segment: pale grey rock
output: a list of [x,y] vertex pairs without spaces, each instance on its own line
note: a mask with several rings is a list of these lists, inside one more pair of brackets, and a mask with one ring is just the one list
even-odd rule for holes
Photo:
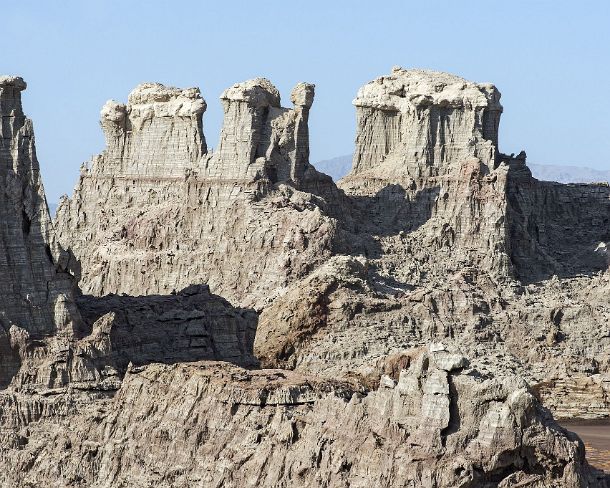
[[[607,383],[591,379],[596,375],[608,375],[610,344],[606,324],[610,317],[607,294],[607,259],[603,251],[609,231],[610,199],[607,185],[565,185],[535,181],[527,167],[524,153],[506,157],[494,147],[472,157],[471,146],[453,147],[438,168],[431,171],[432,156],[413,161],[401,139],[391,156],[376,156],[379,164],[365,170],[355,165],[353,172],[338,183],[353,206],[343,206],[343,215],[352,215],[358,229],[350,228],[338,250],[343,253],[368,255],[366,273],[340,268],[319,267],[310,276],[289,286],[284,295],[262,311],[255,348],[263,364],[339,376],[346,373],[361,376],[367,370],[366,361],[426,342],[458,337],[468,356],[486,358],[489,372],[508,369],[521,372],[540,391],[547,403],[559,417],[600,417],[608,406]],[[370,117],[385,117],[384,109],[412,111],[409,89],[418,94],[429,91],[434,102],[454,82],[460,89],[450,89],[447,104],[456,106],[452,113],[461,131],[478,132],[477,143],[488,149],[496,137],[470,116],[471,108],[488,102],[494,117],[499,116],[498,94],[487,85],[465,84],[454,77],[438,76],[443,90],[433,88],[433,74],[398,70],[388,77],[371,83],[360,93]],[[389,140],[395,135],[393,125],[360,125],[358,130],[364,145],[361,154],[376,150],[377,131]],[[421,121],[400,116],[401,131],[425,134],[431,112],[425,112]],[[445,367],[458,367],[461,361],[457,358]],[[463,120],[475,121],[461,126]]]
[[437,377],[451,382],[453,389],[436,395],[417,388],[410,393],[387,387],[360,393],[348,385],[277,370],[247,371],[227,364],[207,363],[130,367],[118,394],[111,400],[99,401],[94,409],[69,412],[64,418],[40,420],[25,444],[0,451],[0,461],[6,468],[0,471],[1,483],[22,486],[51,478],[61,485],[84,486],[258,486],[262,487],[295,486],[345,487],[350,486],[511,486],[511,479],[529,480],[524,486],[539,487],[559,486],[568,487],[592,486],[595,480],[582,463],[584,446],[572,435],[563,430],[548,417],[522,383],[509,376],[484,379],[474,374],[445,372],[432,368],[415,366],[399,373],[419,378],[424,386]]
[[354,156],[353,174],[369,171],[387,174],[398,165],[417,178],[445,173],[451,164],[474,157],[480,158],[485,164],[492,166],[497,148],[499,119],[502,109],[499,92],[492,84],[476,84],[446,73],[423,70],[406,70],[396,67],[390,75],[380,77],[362,87],[353,102],[357,109],[357,126],[356,149]]
[[201,117],[205,106],[198,89],[183,90],[150,83],[141,85],[132,92],[126,105],[110,102],[102,109],[102,122],[107,142],[106,150],[83,169],[73,196],[60,202],[56,221],[59,239],[73,254],[68,266],[79,280],[81,289],[88,294],[126,293],[132,295],[167,293],[195,284],[208,283],[212,290],[237,304],[259,308],[279,294],[294,277],[301,276],[328,257],[336,224],[320,211],[321,201],[317,196],[299,191],[298,187],[331,183],[308,164],[308,111],[313,99],[313,85],[301,83],[294,90],[295,108],[281,108],[279,93],[268,80],[259,78],[234,85],[221,95],[225,116],[219,146],[214,153],[206,153]]
[[[490,85],[474,84],[449,75],[398,69],[360,92],[358,132],[360,162],[338,188],[308,164],[307,119],[314,86],[299,84],[292,93],[293,109],[281,108],[278,91],[264,78],[237,84],[222,94],[226,117],[218,151],[205,153],[199,92],[143,84],[126,105],[108,104],[102,117],[109,147],[82,174],[72,199],[62,201],[57,218],[60,239],[72,254],[53,253],[76,274],[86,295],[77,300],[85,322],[77,337],[57,333],[34,345],[27,327],[13,326],[0,337],[0,353],[9,345],[23,359],[10,387],[0,394],[0,417],[3,421],[0,481],[14,485],[55,481],[71,485],[242,486],[249,481],[261,486],[405,486],[604,486],[586,465],[580,441],[562,431],[537,401],[533,391],[557,414],[599,416],[607,404],[609,292],[607,264],[598,248],[605,241],[608,196],[603,186],[566,187],[533,181],[522,154],[508,157],[498,151],[499,93]],[[224,363],[186,365],[184,361],[218,358],[252,367],[251,340],[258,317],[254,350],[263,365],[295,370],[246,371]],[[68,299],[52,303],[55,322],[69,324]],[[206,281],[212,292],[199,288],[174,291]],[[131,295],[101,297],[111,291]],[[155,360],[178,364],[147,364]]]
[[37,340],[58,333],[70,335],[80,326],[80,320],[72,299],[72,279],[61,267],[61,251],[55,243],[34,145],[34,135],[32,123],[23,113],[21,102],[21,93],[27,86],[21,77],[1,76],[0,81],[0,114],[2,122],[0,129],[0,351],[0,387],[6,386],[18,370],[22,359],[18,345],[20,333]]
[[443,352],[438,352],[431,354],[432,360],[437,367],[442,370],[447,371],[452,371],[456,369],[460,369],[465,367],[468,363],[466,358],[459,354],[455,354]]
[[184,177],[186,172],[208,152],[202,128],[202,115],[207,107],[197,88],[181,89],[166,86],[156,83],[142,83],[129,94],[129,103],[125,105],[112,100],[108,101],[101,110],[101,123],[106,139],[106,149],[103,154],[93,159],[90,170],[85,172],[85,177],[106,178],[127,178],[138,175],[151,178]]
[[291,93],[291,100],[294,105],[306,108],[311,108],[314,99],[314,95],[315,85],[307,83],[302,82],[297,84]]

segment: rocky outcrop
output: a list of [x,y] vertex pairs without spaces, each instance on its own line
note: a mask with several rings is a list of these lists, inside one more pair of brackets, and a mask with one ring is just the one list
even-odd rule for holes
[[319,174],[308,163],[308,112],[313,100],[313,85],[301,83],[292,91],[293,109],[281,108],[279,91],[266,79],[256,79],[234,85],[222,94],[225,116],[218,151],[206,153],[201,118],[205,105],[197,89],[182,90],[149,83],[141,85],[131,92],[127,106],[109,102],[102,111],[102,125],[106,135],[107,149],[83,170],[73,197],[62,201],[57,213],[57,228],[60,240],[73,254],[71,266],[83,291],[90,294],[125,293],[132,295],[163,294],[194,284],[207,283],[214,292],[242,305],[260,307],[295,277],[303,276],[329,255],[335,224],[320,212],[320,197],[298,190],[302,186],[330,183],[330,179]]
[[52,480],[58,486],[245,486],[314,486],[331,487],[375,485],[388,486],[551,486],[578,487],[595,482],[583,464],[583,444],[558,426],[540,408],[524,382],[509,376],[492,378],[481,375],[461,357],[435,344],[429,352],[417,351],[406,357],[393,376],[381,375],[376,389],[359,391],[344,383],[327,381],[278,370],[250,371],[215,363],[130,368],[118,394],[111,400],[102,402],[94,409],[53,421],[41,421],[24,446],[0,451],[0,461],[7,468],[0,472],[2,483],[30,487],[42,480]]
[[[0,212],[0,269],[2,276],[0,288],[0,386],[18,394],[47,395],[63,394],[71,388],[92,392],[116,390],[129,363],[142,364],[153,361],[228,360],[247,367],[258,364],[251,352],[258,318],[252,310],[236,309],[220,297],[212,295],[205,285],[192,286],[170,296],[128,297],[109,296],[102,298],[78,295],[77,304],[73,293],[74,279],[64,268],[70,265],[66,252],[58,246],[47,208],[35,151],[32,124],[23,114],[20,95],[26,85],[21,78],[3,77],[0,81],[2,119],[0,196],[3,200]],[[131,154],[142,154],[141,147],[164,131],[169,134],[179,126],[175,118],[201,115],[196,91],[159,90],[159,86],[141,85],[132,95],[133,104],[114,128],[121,126],[126,130],[117,136],[124,157],[106,155],[117,172],[135,171]],[[157,169],[171,156],[150,154],[151,158],[160,156],[161,160],[147,162]],[[151,121],[149,111],[156,112],[161,121]],[[45,411],[43,407],[32,407],[32,411]]]
[[205,172],[213,177],[251,180],[258,178],[267,178],[274,183],[279,181],[291,182],[297,186],[301,183],[307,171],[314,171],[309,164],[308,117],[314,96],[314,84],[301,83],[295,87],[291,95],[294,109],[281,108],[279,91],[267,79],[258,78],[241,83],[236,84],[222,93],[221,98],[224,107],[225,117],[217,153],[210,158],[206,165]]
[[[394,68],[392,74],[378,78],[360,89],[354,103],[357,113],[356,149],[351,173],[339,182],[339,186],[350,196],[360,210],[366,232],[379,236],[401,235],[401,245],[410,250],[395,257],[400,260],[394,265],[404,267],[405,260],[421,274],[421,262],[438,261],[426,266],[426,274],[446,272],[447,266],[455,270],[471,265],[492,271],[500,280],[511,273],[508,233],[506,221],[508,166],[500,164],[498,145],[498,128],[502,109],[499,92],[492,84],[476,84],[455,76],[431,71]],[[406,278],[410,283],[419,281],[418,275]]]
[[610,239],[610,187],[606,184],[562,184],[535,180],[521,161],[521,168],[511,173],[507,190],[509,202],[507,213],[509,227],[511,259],[515,266],[515,274],[521,281],[534,282],[550,278],[554,275],[565,277],[594,274],[608,268],[609,260],[607,250],[607,244]]
[[[603,417],[608,406],[602,382],[608,372],[607,324],[610,316],[604,275],[595,276],[607,269],[608,220],[610,199],[605,185],[564,185],[536,181],[527,168],[525,154],[505,156],[497,148],[497,126],[500,114],[499,93],[489,85],[476,85],[445,74],[396,69],[392,74],[365,85],[354,102],[358,112],[357,146],[352,172],[338,183],[348,197],[344,212],[356,223],[343,238],[345,253],[365,255],[364,269],[328,264],[288,288],[287,293],[262,312],[255,346],[260,359],[269,366],[280,365],[332,376],[348,374],[369,359],[433,340],[458,339],[473,357],[488,357],[490,372],[512,367],[538,386],[545,403],[562,417]],[[583,392],[577,385],[592,385]],[[437,127],[432,138],[430,128]]]
[[408,172],[413,177],[427,177],[445,173],[461,162],[475,157],[493,169],[497,151],[499,122],[502,111],[499,91],[492,84],[476,84],[450,74],[424,70],[405,70],[396,66],[390,75],[380,77],[362,87],[353,102],[356,107],[357,119],[356,148],[352,173],[356,175],[364,172],[387,177],[393,169],[399,169],[400,173]]
[[7,385],[19,368],[20,359],[17,344],[24,335],[37,339],[54,334],[72,334],[79,326],[79,317],[72,300],[72,278],[63,271],[60,251],[55,244],[51,230],[51,223],[40,175],[39,165],[36,156],[32,123],[23,113],[21,102],[21,93],[26,87],[26,83],[20,77],[2,76],[0,80],[0,114],[2,123],[0,127],[0,341],[0,387]]
[[[199,100],[197,89],[180,90],[149,84],[157,109],[148,111],[151,127],[174,120],[168,127],[187,125],[170,145],[182,151],[172,159],[183,162],[184,177],[149,176],[152,170],[116,179],[106,160],[116,144],[108,137],[109,148],[83,172],[73,198],[64,201],[56,219],[61,242],[73,252],[71,264],[85,293],[163,294],[194,283],[208,283],[212,291],[241,306],[252,307],[261,312],[255,352],[266,365],[331,375],[344,375],[372,359],[429,341],[458,337],[472,356],[490,356],[495,369],[512,356],[515,367],[534,384],[554,384],[558,374],[606,374],[607,339],[594,340],[610,311],[602,299],[596,309],[588,307],[586,295],[574,292],[591,283],[587,276],[606,268],[608,195],[606,186],[584,185],[569,186],[540,182],[531,177],[524,154],[505,156],[498,149],[500,94],[493,85],[472,83],[440,72],[398,69],[362,87],[355,101],[358,123],[353,172],[339,183],[343,193],[311,169],[307,161],[307,115],[313,99],[313,85],[299,84],[292,93],[293,109],[281,108],[279,93],[268,80],[261,78],[234,85],[221,95],[225,118],[217,152],[204,154],[188,152],[192,132],[202,141],[200,112],[163,98],[167,92],[180,99],[186,91]],[[132,96],[121,113],[139,114],[143,96]],[[167,145],[163,138],[151,138],[147,151],[162,154]],[[568,373],[543,368],[569,356]],[[153,165],[143,153],[127,166]],[[558,285],[549,280],[555,273],[563,281]],[[574,398],[548,405],[575,404]],[[581,401],[584,416],[591,413]]]

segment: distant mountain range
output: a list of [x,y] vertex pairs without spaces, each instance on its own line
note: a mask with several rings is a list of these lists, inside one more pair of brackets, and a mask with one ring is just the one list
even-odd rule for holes
[[[527,163],[534,177],[540,180],[549,181],[554,181],[562,183],[581,183],[604,182],[610,181],[610,171],[599,170],[586,167],[539,164],[533,164]],[[315,163],[314,166],[320,171],[331,176],[335,182],[350,172],[352,161],[352,155],[344,155]]]

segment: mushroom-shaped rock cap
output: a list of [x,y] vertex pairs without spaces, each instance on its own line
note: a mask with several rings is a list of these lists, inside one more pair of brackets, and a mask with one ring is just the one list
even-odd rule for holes
[[206,110],[207,106],[205,101],[201,96],[199,88],[194,87],[190,88],[182,89],[157,83],[142,83],[135,88],[129,95],[128,100],[128,109],[132,114],[136,116],[140,113],[147,113],[152,110],[155,116],[162,117],[201,115]]
[[434,105],[442,107],[463,108],[486,107],[493,110],[503,110],[500,101],[500,93],[494,85],[488,83],[480,84],[468,81],[460,77],[447,73],[429,70],[415,69],[405,69],[398,67],[394,67],[391,74],[378,78],[361,87],[353,104],[358,107],[368,107],[384,110],[409,111],[409,107],[422,107]]
[[16,76],[0,75],[0,88],[10,87],[17,90],[21,91],[26,89],[27,83],[20,77]]
[[115,101],[116,100],[108,100],[103,107],[100,113],[102,120],[106,120],[111,121],[117,123],[123,120],[127,113],[127,109],[125,105]]
[[221,100],[236,101],[245,102],[257,108],[271,106],[276,107],[280,107],[280,94],[276,87],[266,78],[257,78],[240,83],[236,83],[221,94]]
[[291,100],[294,105],[309,108],[312,106],[314,100],[315,90],[315,85],[310,83],[300,82],[294,88],[291,93]]

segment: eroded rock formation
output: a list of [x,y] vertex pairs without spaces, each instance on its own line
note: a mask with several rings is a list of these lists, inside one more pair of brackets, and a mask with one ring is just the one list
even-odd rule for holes
[[19,369],[20,362],[19,343],[26,337],[38,339],[55,334],[72,335],[79,326],[79,318],[72,299],[72,281],[70,276],[63,271],[58,249],[55,243],[35,150],[32,123],[23,113],[21,103],[21,92],[27,87],[22,77],[2,76],[0,80],[0,334],[0,387],[6,386]]
[[[108,101],[102,111],[102,126],[106,135],[107,149],[83,170],[73,198],[62,201],[58,210],[57,228],[60,241],[74,253],[71,265],[84,292],[100,296],[107,293],[164,294],[193,284],[208,283],[213,291],[238,304],[260,307],[293,278],[303,276],[329,255],[335,223],[320,211],[320,197],[301,191],[301,187],[332,184],[329,178],[316,172],[308,162],[308,111],[313,101],[314,85],[301,83],[292,91],[293,109],[281,108],[278,90],[267,79],[256,79],[234,85],[222,94],[225,116],[218,151],[206,153],[201,116],[206,105],[196,89],[182,90],[149,83],[141,85],[131,92],[127,106]],[[268,189],[273,184],[280,185],[271,196]]]
[[482,376],[462,358],[435,344],[430,352],[418,351],[403,359],[400,370],[377,378],[379,385],[373,392],[359,391],[350,385],[279,370],[248,371],[224,364],[214,363],[130,368],[119,393],[111,400],[99,402],[96,408],[62,420],[41,420],[24,447],[16,452],[0,453],[0,461],[7,468],[0,472],[1,481],[25,487],[42,479],[53,479],[61,486],[259,486],[263,487],[294,486],[342,487],[371,485],[392,487],[405,486],[583,486],[594,481],[583,467],[583,447],[576,437],[559,428],[539,406],[523,381],[509,376],[495,378]]
[[[399,69],[364,86],[355,98],[358,126],[353,171],[337,185],[308,164],[308,118],[315,87],[302,82],[291,92],[292,109],[281,107],[279,91],[262,77],[234,85],[221,95],[225,117],[217,151],[209,150],[201,127],[206,104],[197,88],[181,89],[150,83],[137,86],[126,103],[108,102],[101,111],[107,147],[83,169],[73,197],[62,200],[53,230],[47,216],[35,222],[49,263],[70,291],[73,274],[83,294],[62,293],[53,301],[54,321],[62,317],[71,334],[55,325],[36,341],[25,324],[0,346],[13,352],[0,360],[2,371],[14,370],[0,395],[0,479],[5,485],[32,486],[55,479],[58,486],[338,486],[567,486],[606,486],[602,476],[586,464],[582,443],[554,423],[547,407],[560,417],[601,417],[607,412],[610,365],[608,239],[609,194],[606,185],[552,185],[532,179],[523,154],[507,156],[499,151],[500,94],[492,84],[476,84],[445,73]],[[22,181],[22,187],[45,199],[37,176]],[[20,228],[18,211],[4,215],[9,229]],[[13,130],[2,144],[19,144]]]

